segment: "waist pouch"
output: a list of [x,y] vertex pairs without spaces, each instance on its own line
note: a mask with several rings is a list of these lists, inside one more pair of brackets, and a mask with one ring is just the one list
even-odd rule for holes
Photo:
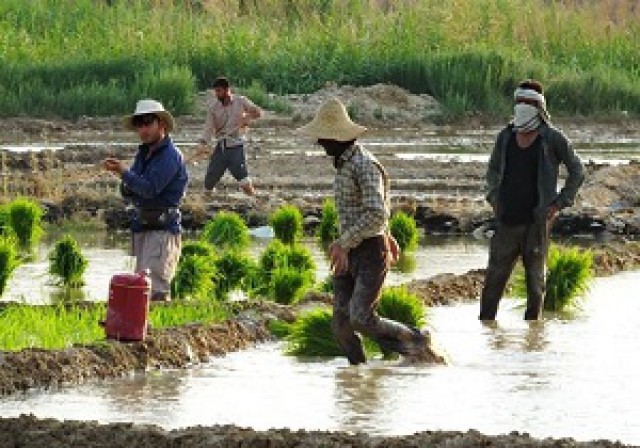
[[141,229],[144,231],[165,230],[169,222],[171,215],[177,211],[177,209],[164,207],[152,208],[146,207],[136,209],[137,215]]

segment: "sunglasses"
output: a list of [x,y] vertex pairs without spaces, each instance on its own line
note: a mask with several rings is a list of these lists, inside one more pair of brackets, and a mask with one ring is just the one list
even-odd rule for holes
[[132,118],[132,123],[133,127],[138,128],[142,127],[149,126],[159,119],[156,114],[145,114],[143,115],[137,115]]

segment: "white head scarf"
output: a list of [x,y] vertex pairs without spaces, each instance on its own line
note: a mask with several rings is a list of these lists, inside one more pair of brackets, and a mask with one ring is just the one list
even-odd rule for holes
[[520,132],[528,132],[539,128],[542,122],[550,123],[550,116],[546,108],[546,101],[545,96],[532,89],[516,88],[514,95],[515,102],[519,99],[525,99],[535,101],[538,107],[525,103],[516,103],[514,110],[514,115],[513,124],[515,129]]

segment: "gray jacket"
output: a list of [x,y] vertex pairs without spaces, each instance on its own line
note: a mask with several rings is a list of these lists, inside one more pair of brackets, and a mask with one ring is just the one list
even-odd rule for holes
[[[580,158],[573,149],[571,143],[561,131],[549,125],[543,125],[539,132],[542,139],[542,145],[538,167],[538,190],[539,204],[534,213],[536,217],[541,218],[545,216],[549,206],[554,204],[561,208],[568,207],[573,204],[578,190],[584,179],[584,168]],[[513,127],[509,125],[499,133],[489,163],[486,175],[487,189],[486,199],[497,211],[500,207],[498,201],[500,188],[505,168],[507,150]],[[564,164],[568,172],[568,176],[559,193],[557,189],[560,163]]]

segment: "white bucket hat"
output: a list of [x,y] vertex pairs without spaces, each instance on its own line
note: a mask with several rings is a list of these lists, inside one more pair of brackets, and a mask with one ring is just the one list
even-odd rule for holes
[[362,135],[368,128],[354,123],[349,116],[345,106],[336,98],[331,98],[324,103],[318,110],[312,121],[306,125],[296,130],[297,133],[305,135],[314,139],[327,139],[347,142],[356,139]]
[[175,122],[173,117],[164,107],[160,102],[150,99],[138,100],[134,113],[129,115],[125,116],[123,120],[125,128],[131,130],[135,130],[132,121],[133,117],[136,116],[150,114],[154,114],[161,118],[166,125],[168,134],[175,128]]

